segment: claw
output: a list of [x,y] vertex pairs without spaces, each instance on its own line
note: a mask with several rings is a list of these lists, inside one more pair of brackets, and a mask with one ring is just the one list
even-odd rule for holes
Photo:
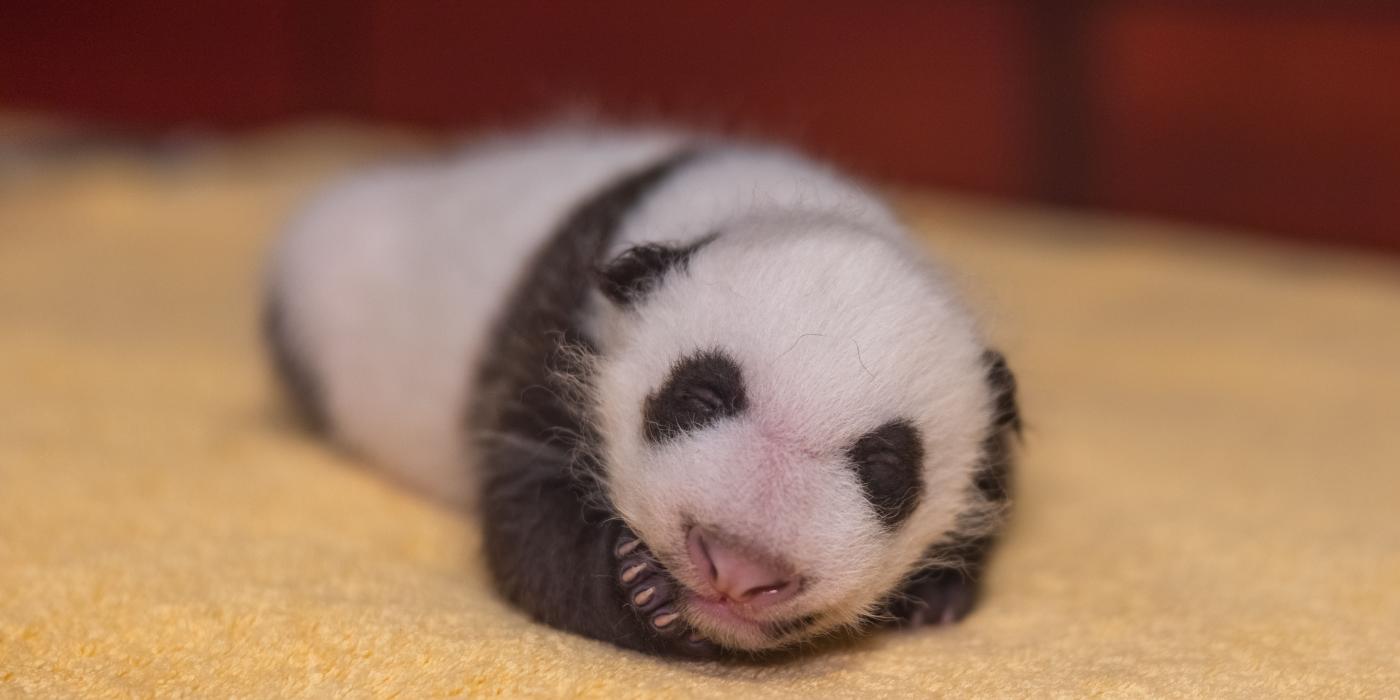
[[630,584],[637,580],[649,567],[648,562],[642,562],[624,563],[620,575],[620,580],[625,584]]
[[619,542],[614,552],[615,556],[620,559],[629,555],[641,545],[640,539],[632,538],[628,539],[625,535]]
[[642,541],[630,533],[623,533],[618,539],[613,551],[618,561],[617,580],[627,605],[650,629],[659,638],[668,640],[673,653],[693,658],[712,658],[719,655],[719,647],[688,626],[675,607],[675,584],[653,558]]
[[652,617],[651,621],[653,626],[659,629],[665,630],[679,619],[679,613],[669,610],[667,610]]

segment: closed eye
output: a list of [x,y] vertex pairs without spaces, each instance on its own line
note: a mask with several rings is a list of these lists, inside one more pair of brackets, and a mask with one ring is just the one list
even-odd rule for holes
[[886,528],[892,529],[910,516],[917,505],[923,489],[922,469],[923,449],[917,429],[907,421],[895,419],[860,437],[847,452],[847,456],[877,517]]
[[871,470],[890,471],[898,471],[901,467],[901,462],[900,457],[891,451],[885,450],[865,455],[862,460],[864,467]]
[[682,399],[690,410],[697,415],[707,415],[719,413],[724,407],[724,402],[718,393],[708,387],[700,386],[691,386],[684,391]]
[[719,420],[742,413],[747,408],[747,398],[741,370],[737,364],[721,351],[711,350],[683,358],[674,364],[662,386],[644,400],[644,436],[649,442],[660,443],[706,427]]

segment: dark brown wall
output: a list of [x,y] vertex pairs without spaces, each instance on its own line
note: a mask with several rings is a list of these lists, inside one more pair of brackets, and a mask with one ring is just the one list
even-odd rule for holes
[[0,4],[0,107],[48,110],[154,129],[187,122],[239,128],[308,114],[341,113],[453,129],[500,124],[582,102],[622,116],[672,116],[792,138],[874,175],[1019,198],[1138,211],[1253,227],[1293,238],[1400,250],[1400,3],[1101,0],[890,0],[882,2],[759,0],[743,3],[625,1],[484,3],[399,0],[245,0],[235,4],[146,0],[87,4],[8,0]]
[[1400,3],[1390,3],[1390,9],[1343,3],[1281,10],[1264,3],[1202,8],[1164,2],[1106,5],[1087,26],[1086,39],[1092,55],[1087,81],[1093,87],[1088,104],[1093,169],[1087,183],[1088,201],[1103,206],[1156,212],[1252,226],[1317,240],[1400,247]]
[[949,183],[992,192],[1027,193],[1027,129],[1031,118],[1026,100],[1025,19],[1013,4],[992,2],[891,2],[871,11],[869,3],[798,0],[770,0],[743,4],[703,2],[599,2],[560,18],[556,1],[530,0],[511,4],[510,9],[440,5],[431,11],[390,1],[374,6],[370,111],[434,124],[534,112],[571,98],[590,98],[613,110],[689,115],[796,136],[861,167],[917,180]]
[[0,107],[50,110],[138,125],[161,126],[184,121],[200,121],[226,125],[242,125],[282,117],[302,105],[295,51],[299,38],[287,0],[242,0],[232,3],[133,0],[129,2],[50,2],[46,0],[3,0],[0,4]]

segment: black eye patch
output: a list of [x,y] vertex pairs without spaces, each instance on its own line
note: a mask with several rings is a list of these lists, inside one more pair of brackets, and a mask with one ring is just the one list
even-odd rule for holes
[[662,443],[707,426],[719,420],[740,414],[747,408],[747,400],[742,373],[737,363],[720,351],[710,350],[681,359],[672,368],[664,385],[646,399],[643,412],[645,438],[652,443]]
[[862,436],[847,452],[847,456],[882,523],[888,529],[893,529],[910,516],[917,505],[923,489],[922,474],[923,448],[918,430],[907,421],[901,419],[889,422]]

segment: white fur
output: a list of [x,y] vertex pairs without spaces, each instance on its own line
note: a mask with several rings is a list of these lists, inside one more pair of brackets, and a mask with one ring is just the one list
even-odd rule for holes
[[445,161],[388,167],[334,184],[313,201],[289,229],[274,252],[270,284],[284,305],[292,342],[304,356],[323,392],[334,437],[410,485],[452,502],[469,503],[475,491],[465,449],[463,416],[473,375],[499,307],[528,258],[575,202],[623,171],[645,164],[676,148],[681,136],[661,131],[618,133],[571,130],[487,141]]
[[[592,386],[605,457],[607,491],[620,514],[683,584],[698,580],[685,555],[684,518],[711,525],[784,557],[810,579],[805,592],[771,611],[772,620],[823,612],[813,633],[856,622],[916,566],[928,547],[955,530],[957,516],[977,510],[969,486],[992,412],[978,331],[936,271],[920,256],[889,209],[858,186],[824,167],[778,149],[709,143],[718,150],[670,176],[626,221],[613,250],[644,242],[684,242],[719,233],[634,310],[619,310],[596,298],[590,326],[602,351]],[[464,453],[462,414],[491,321],[529,257],[575,202],[620,174],[675,150],[685,137],[663,132],[567,132],[494,142],[445,163],[391,169],[343,183],[320,198],[287,236],[277,254],[272,283],[289,306],[294,343],[310,357],[327,399],[335,436],[411,483],[456,501],[472,491],[470,455]],[[680,357],[707,348],[725,349],[743,370],[751,405],[745,414],[657,448],[642,439],[642,405]],[[912,421],[924,438],[924,497],[911,518],[890,534],[880,526],[843,454],[859,436],[896,417]],[[722,643],[756,649],[778,643],[685,610],[689,622]]]
[[[681,582],[699,587],[699,577],[685,556],[684,518],[734,534],[759,549],[780,554],[809,580],[804,593],[765,614],[778,621],[824,610],[824,629],[854,622],[913,569],[928,547],[956,528],[955,518],[971,509],[968,489],[992,412],[979,340],[969,319],[906,248],[841,218],[815,218],[773,211],[737,214],[718,237],[635,312],[613,313],[597,377],[597,405],[606,446],[609,490],[616,508]],[[658,448],[643,440],[641,407],[678,358],[704,348],[723,348],[744,370],[750,406],[744,415]],[[891,535],[880,526],[845,458],[846,450],[862,435],[897,417],[911,420],[923,435],[925,496],[912,517]],[[760,648],[775,642],[720,626],[693,612],[687,618],[708,635],[737,646]]]

